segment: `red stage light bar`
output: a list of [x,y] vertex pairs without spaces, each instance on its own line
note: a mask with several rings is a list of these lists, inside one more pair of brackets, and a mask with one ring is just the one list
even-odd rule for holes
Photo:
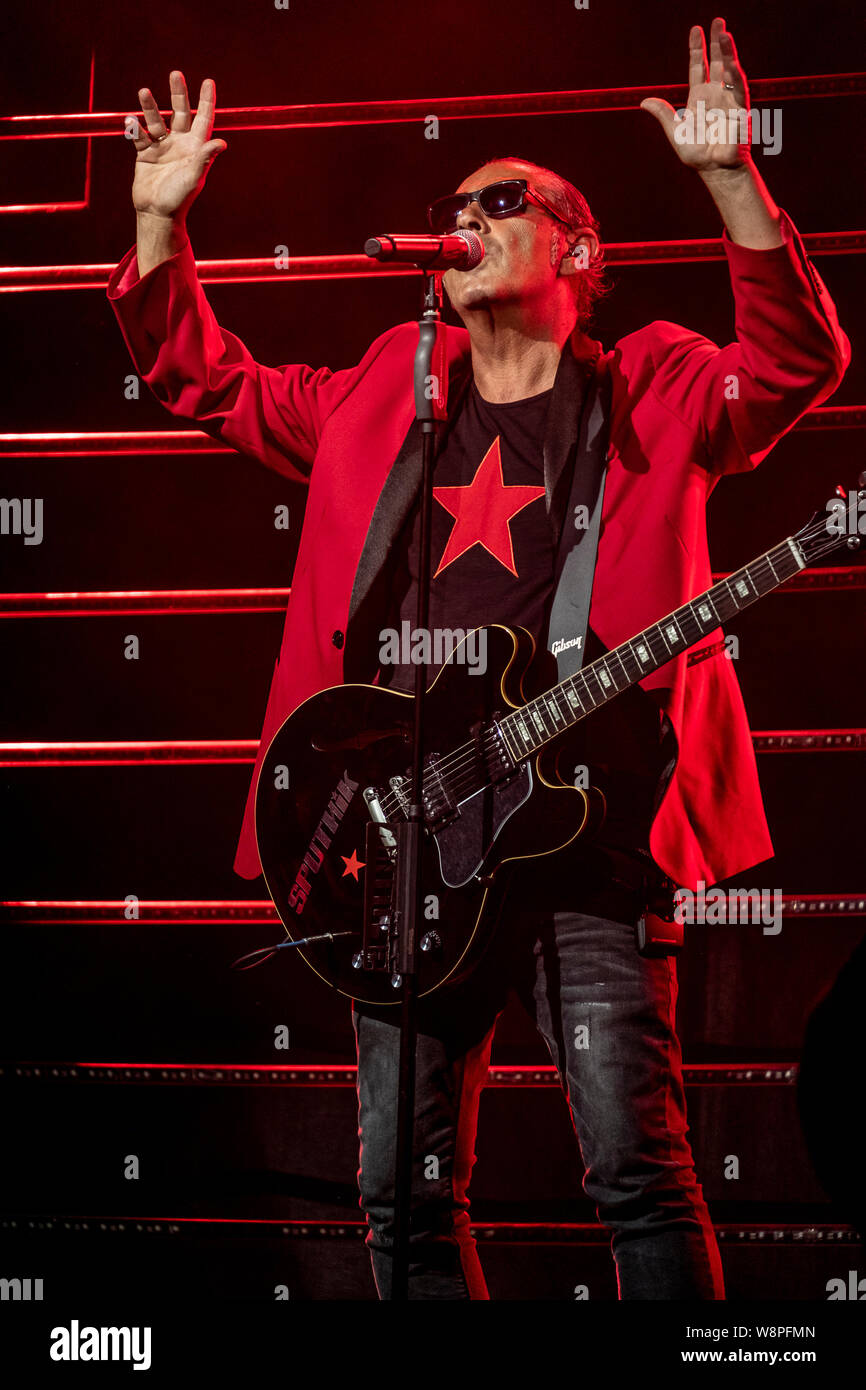
[[[79,458],[168,455],[177,456],[233,454],[239,452],[233,447],[216,442],[212,436],[202,430],[181,430],[22,432],[0,433],[0,456],[7,458]],[[859,429],[866,427],[866,405],[817,407],[811,410],[794,426],[794,430],[826,430]]]
[[215,614],[261,612],[285,612],[291,588],[242,588],[238,589],[202,589],[19,593],[0,593],[0,618],[62,616],[163,615]]
[[[314,1063],[308,1064],[236,1063],[87,1061],[73,1062],[44,1061],[36,1063],[16,1062],[7,1069],[18,1080],[53,1082],[60,1080],[81,1083],[175,1085],[270,1086],[355,1088],[357,1072],[356,1065]],[[798,1070],[797,1063],[723,1063],[683,1064],[683,1074],[686,1085],[791,1085],[796,1083]],[[551,1088],[560,1086],[554,1065],[491,1065],[485,1085],[500,1088]]]
[[[426,120],[432,113],[440,120],[477,119],[635,110],[646,97],[661,97],[677,107],[684,105],[689,91],[686,84],[661,85],[492,95],[433,97],[319,104],[234,107],[218,108],[214,135],[241,130],[281,130],[368,125]],[[122,136],[125,119],[136,111],[13,115],[0,117],[0,140]],[[866,73],[854,72],[756,79],[749,82],[751,104],[769,104],[787,100],[866,94]],[[162,116],[170,122],[171,111],[165,111]]]
[[[378,276],[393,277],[420,276],[422,272],[409,265],[380,264],[364,254],[291,257],[286,269],[276,270],[273,258],[223,259],[195,262],[201,283],[242,284],[288,281],[331,280]],[[105,289],[114,266],[109,264],[88,265],[18,266],[0,267],[0,292],[22,292],[42,290]]]
[[258,739],[238,739],[234,740],[164,740],[76,741],[0,743],[0,767],[141,766],[170,763],[174,765],[212,765],[253,763],[259,744]]
[[[284,612],[291,592],[291,587],[281,588],[193,589],[37,592],[16,592],[0,593],[0,618],[57,617],[86,617],[124,615],[173,615]],[[866,588],[866,565],[857,568],[833,567],[802,571],[773,593],[779,595],[794,592],[860,591]],[[713,572],[713,582],[717,583],[727,577],[729,572]]]
[[[90,206],[92,179],[93,147],[89,138],[86,147],[84,165],[84,191],[81,199],[62,202],[55,201],[26,204],[0,204],[0,213],[51,213],[86,210]],[[92,115],[95,75],[95,49],[92,48],[88,84],[88,114]],[[14,138],[28,138],[17,133]],[[6,119],[17,120],[13,117]]]
[[[232,454],[237,452],[233,447],[216,442],[207,432],[196,429],[180,430],[84,431],[13,433],[0,434],[0,450],[4,458],[36,457],[40,458],[145,456],[158,455]],[[6,444],[19,448],[5,448]]]
[[866,749],[866,729],[851,728],[847,729],[821,729],[753,732],[752,737],[756,753],[803,753],[849,751],[861,751]]
[[[364,1240],[368,1229],[365,1221],[273,1218],[232,1218],[147,1215],[143,1216],[29,1215],[25,1213],[16,1218],[17,1232],[73,1233],[84,1235],[175,1237],[183,1228],[205,1227],[215,1235],[230,1234],[312,1240],[333,1239]],[[838,1223],[713,1223],[719,1243],[790,1245],[799,1248],[805,1245],[860,1246],[861,1238],[851,1226]],[[472,1224],[471,1232],[479,1241],[544,1245],[610,1246],[610,1229],[596,1222],[514,1222],[492,1221]]]
[[[195,261],[200,283],[240,284],[345,279],[351,278],[420,276],[422,272],[411,266],[377,262],[362,254],[290,257],[286,269],[276,269],[272,258],[234,258]],[[114,264],[77,265],[0,266],[0,292],[27,292],[47,290],[105,289]],[[690,240],[605,243],[605,256],[608,264],[617,266],[724,261],[725,257],[720,238]],[[866,250],[866,230],[839,231],[801,234],[809,256],[861,254]]]
[[127,917],[130,905],[126,900],[0,900],[0,919],[13,920],[25,925],[102,925],[124,921],[136,921],[143,925],[259,925],[271,927],[281,924],[271,899],[213,900],[180,899],[175,900],[139,899],[136,904],[136,918]]
[[[258,739],[217,740],[153,740],[0,742],[0,768],[25,767],[118,766],[150,766],[156,764],[189,765],[224,765],[253,763],[259,746]],[[753,732],[752,738],[756,753],[781,753],[852,752],[866,750],[866,728],[820,729]]]
[[[136,903],[137,919],[126,918],[130,903],[121,900],[0,900],[0,920],[21,925],[65,925],[70,926],[118,924],[132,919],[141,925],[194,925],[215,926],[253,925],[280,926],[279,918],[271,899],[215,900],[158,900],[141,898]],[[783,894],[783,917],[788,918],[848,918],[866,915],[866,895],[853,893],[802,894]]]

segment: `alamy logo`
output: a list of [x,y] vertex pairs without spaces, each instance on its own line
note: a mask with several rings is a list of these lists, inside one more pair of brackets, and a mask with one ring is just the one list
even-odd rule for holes
[[0,535],[23,535],[25,545],[40,545],[43,538],[43,499],[20,498],[0,498]]
[[134,1371],[150,1369],[152,1328],[148,1327],[108,1327],[80,1326],[77,1319],[73,1319],[69,1327],[57,1326],[51,1332],[50,1358],[56,1361],[132,1361]]
[[675,894],[674,918],[680,924],[702,923],[707,924],[763,923],[763,935],[776,935],[782,930],[783,898],[781,889],[730,889],[726,892],[720,888],[713,888],[707,893],[705,880],[698,880],[697,892],[680,887]]
[[708,107],[702,99],[697,99],[696,108],[680,108],[677,112],[678,121],[673,132],[676,144],[762,144],[765,154],[773,156],[780,152],[782,141],[782,108],[726,108]]
[[847,1282],[841,1278],[832,1278],[825,1285],[829,1301],[847,1300],[862,1301],[866,1300],[866,1278],[860,1278],[858,1270],[848,1270]]
[[848,536],[866,535],[866,488],[855,491],[850,489],[846,497],[834,497],[825,504],[828,515],[826,523],[827,532],[835,536]]
[[0,1278],[0,1301],[43,1301],[43,1279],[32,1279],[28,1277],[23,1279],[19,1278]]
[[411,665],[424,663],[442,665],[449,661],[468,666],[470,674],[484,674],[487,668],[486,631],[483,627],[470,630],[437,628],[431,629],[413,629],[409,621],[403,620],[399,632],[391,627],[380,632],[379,663],[383,666],[394,664]]

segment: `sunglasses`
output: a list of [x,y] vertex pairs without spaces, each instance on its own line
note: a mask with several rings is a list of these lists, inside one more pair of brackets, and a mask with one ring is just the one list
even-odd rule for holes
[[451,234],[456,228],[458,215],[473,202],[477,202],[485,216],[495,219],[501,219],[522,213],[530,202],[540,207],[566,226],[571,226],[551,205],[545,198],[530,187],[525,179],[508,179],[495,182],[475,191],[446,195],[434,201],[427,209],[428,224],[436,235]]

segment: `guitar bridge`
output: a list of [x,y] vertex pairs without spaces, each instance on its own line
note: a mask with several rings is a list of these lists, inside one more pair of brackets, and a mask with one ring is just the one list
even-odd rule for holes
[[[420,828],[416,823],[400,822],[391,825],[368,820],[365,835],[366,871],[364,885],[364,912],[361,950],[354,955],[352,965],[355,970],[386,972],[392,976],[392,984],[398,984],[405,971],[414,969],[414,932],[408,933],[414,895],[411,888],[412,868]],[[420,946],[425,950],[437,949],[440,943],[437,933],[425,933]],[[386,839],[393,839],[395,846],[394,854],[387,848]]]
[[[361,950],[353,956],[352,965],[355,970],[374,971],[388,971],[391,967],[391,957],[393,949],[392,927],[393,921],[396,841],[392,832],[397,828],[372,820],[367,822],[365,840],[366,862]],[[388,847],[387,840],[393,841],[393,850]]]
[[[459,815],[456,798],[440,766],[441,755],[434,753],[425,758],[422,801],[425,827],[434,833]],[[389,778],[389,786],[404,816],[409,820],[411,783],[411,774]]]

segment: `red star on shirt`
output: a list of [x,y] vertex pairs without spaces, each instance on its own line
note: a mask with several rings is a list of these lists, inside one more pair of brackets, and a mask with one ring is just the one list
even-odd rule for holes
[[475,544],[480,544],[497,560],[517,578],[509,521],[536,499],[545,495],[545,487],[526,485],[504,485],[498,435],[482,459],[471,483],[464,486],[434,487],[434,497],[455,519],[451,532],[434,578]]
[[353,849],[352,857],[340,856],[346,866],[343,873],[343,877],[352,874],[357,882],[359,882],[358,874],[360,869],[366,866],[365,863],[358,861],[357,854]]

